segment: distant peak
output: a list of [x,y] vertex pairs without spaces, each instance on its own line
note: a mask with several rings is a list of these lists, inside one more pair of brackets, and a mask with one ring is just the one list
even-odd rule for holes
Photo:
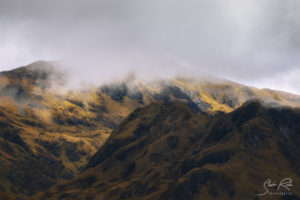
[[27,67],[33,70],[37,69],[50,68],[54,68],[54,63],[49,61],[40,60],[35,62],[34,62],[24,67]]
[[0,75],[6,77],[11,83],[15,83],[13,85],[19,84],[24,86],[24,80],[28,81],[30,84],[42,87],[42,88],[49,87],[50,87],[51,83],[49,82],[53,81],[57,82],[55,83],[63,84],[64,80],[64,74],[55,67],[57,65],[53,62],[43,61],[37,61],[25,66],[24,66],[8,71],[1,72]]

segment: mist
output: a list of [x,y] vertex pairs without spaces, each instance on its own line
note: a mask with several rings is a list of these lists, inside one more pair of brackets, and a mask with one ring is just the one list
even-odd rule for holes
[[155,0],[151,1],[137,0],[101,0],[97,1],[89,0],[84,1],[64,0],[43,1],[33,0],[24,1],[20,0],[1,0],[0,5],[0,71],[26,65],[37,60],[49,60],[59,62],[61,67],[72,77],[71,81],[76,85],[91,82],[96,84],[124,78],[127,74],[134,73],[139,77],[150,78],[167,78],[180,75],[191,75],[195,77],[205,74],[210,74],[253,86],[284,90],[300,94],[300,30],[300,2],[296,0],[246,0],[242,1],[234,0],[191,0],[187,1],[171,0]]

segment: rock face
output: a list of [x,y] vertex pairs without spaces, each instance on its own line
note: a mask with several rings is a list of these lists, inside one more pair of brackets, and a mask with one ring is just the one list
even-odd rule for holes
[[[207,118],[215,116],[220,117],[240,107],[247,99],[256,97],[293,106],[300,106],[300,96],[269,90],[260,90],[227,81],[220,81],[196,80],[179,78],[152,82],[144,82],[133,79],[102,85],[98,87],[84,90],[66,90],[63,85],[65,76],[57,70],[52,62],[39,61],[26,66],[0,73],[0,198],[17,195],[31,196],[54,185],[58,182],[68,180],[76,176],[85,168],[97,165],[100,161],[94,158],[90,159],[102,146],[113,130],[117,130],[121,121],[125,119],[133,110],[160,101],[181,103],[185,105],[195,113]],[[283,143],[279,143],[281,151],[286,153],[291,161],[298,158],[295,149],[298,145],[290,145],[290,142],[297,142],[297,127],[293,125],[297,122],[298,118],[294,116],[290,119],[291,114],[287,111],[282,111],[280,116],[273,114],[279,112],[275,107],[268,111],[273,118],[266,123],[274,123],[285,139]],[[261,141],[267,139],[263,131],[250,128],[243,138],[247,147],[256,148],[265,145]],[[206,145],[221,140],[232,132],[232,127],[221,120],[219,125],[212,127],[213,134],[207,138]],[[169,135],[166,139],[166,145],[175,151],[181,144],[181,137],[177,135]],[[256,115],[249,111],[245,111],[242,117],[233,117],[237,127],[241,128],[244,121]],[[106,153],[110,155],[112,150],[131,143],[134,138],[129,138],[125,141],[121,140],[111,144]],[[142,137],[141,132],[149,131],[151,124],[146,124],[141,123],[134,133],[134,137]],[[139,166],[134,162],[129,162],[122,176],[127,177]],[[160,161],[165,158],[159,153],[154,152],[150,157],[154,163]],[[159,129],[165,132],[178,130],[176,126],[172,127],[162,124]],[[147,144],[148,140],[142,141],[129,149],[131,153],[135,148],[140,149]],[[286,130],[294,127],[294,133],[285,138]],[[129,154],[123,152],[118,158],[126,160]],[[157,119],[163,118],[164,113],[159,113]],[[195,133],[190,140],[200,137]],[[178,120],[173,116],[172,120]],[[283,124],[289,124],[287,128]],[[136,113],[131,115],[132,119]],[[104,159],[105,155],[100,154]]]
[[[265,180],[269,178],[277,182],[285,178],[292,178],[293,184],[290,188],[292,193],[288,196],[277,196],[282,199],[287,198],[298,199],[300,195],[300,188],[296,183],[300,181],[299,167],[300,155],[299,141],[300,137],[300,110],[287,107],[271,107],[260,100],[253,100],[247,102],[233,112],[214,116],[203,114],[195,114],[188,106],[179,103],[159,102],[135,110],[115,129],[102,147],[89,161],[83,172],[72,180],[58,185],[35,198],[40,199],[179,199],[259,199],[257,195],[265,192],[263,185]],[[268,195],[264,198],[274,197]]]

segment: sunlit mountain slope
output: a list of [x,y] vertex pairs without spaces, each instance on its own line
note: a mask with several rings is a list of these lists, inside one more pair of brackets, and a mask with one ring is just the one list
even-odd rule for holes
[[[300,163],[299,133],[300,129],[300,110],[287,107],[276,107],[268,105],[258,100],[251,100],[231,113],[212,116],[204,114],[195,114],[188,106],[178,103],[159,102],[137,109],[126,118],[112,133],[100,150],[91,158],[83,172],[73,180],[60,184],[37,196],[37,199],[130,199],[170,199],[174,200],[205,199],[244,199],[299,199]],[[287,188],[282,187],[278,192],[291,192],[287,195],[273,195],[257,196],[265,192],[263,184],[269,178],[277,183],[286,178],[292,178],[292,185]],[[269,187],[270,192],[276,192],[275,188]]]
[[1,172],[0,181],[0,191],[14,194],[31,195],[39,191],[46,189],[60,181],[70,179],[76,175],[84,168],[88,161],[104,143],[113,129],[117,127],[121,121],[137,108],[158,101],[185,103],[195,113],[212,115],[230,112],[239,107],[247,100],[253,98],[260,98],[270,102],[275,101],[284,105],[300,106],[300,96],[266,89],[261,90],[221,79],[201,79],[175,78],[170,80],[148,81],[143,81],[136,79],[126,79],[115,82],[83,89],[65,89],[64,84],[64,74],[56,70],[53,63],[39,61],[30,65],[13,70],[0,73],[0,168]]

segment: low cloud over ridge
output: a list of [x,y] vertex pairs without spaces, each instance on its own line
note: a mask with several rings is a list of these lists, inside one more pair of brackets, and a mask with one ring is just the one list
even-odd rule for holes
[[45,1],[31,0],[27,1],[15,0],[5,0],[0,2],[0,25],[1,29],[0,44],[0,71],[30,63],[36,60],[57,60],[63,62],[71,71],[84,79],[108,79],[120,77],[132,71],[137,71],[150,76],[175,75],[184,71],[195,74],[205,72],[255,86],[286,90],[300,94],[298,78],[300,74],[299,68],[300,62],[300,23],[299,19],[300,3],[296,0],[263,0],[259,1],[247,0],[243,1],[233,0],[200,0],[181,1],[177,0],[153,1],[134,0],[122,1],[118,0],[82,1],[63,0]]

